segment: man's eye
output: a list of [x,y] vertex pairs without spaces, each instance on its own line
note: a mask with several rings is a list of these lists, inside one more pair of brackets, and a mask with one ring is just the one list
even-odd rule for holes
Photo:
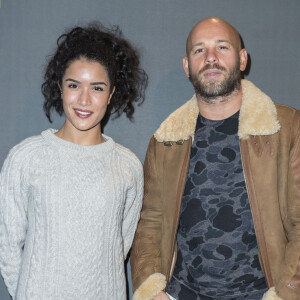
[[93,90],[98,91],[103,91],[103,88],[99,86],[97,86],[93,88],[95,89]]
[[224,50],[228,49],[228,47],[226,46],[220,46],[219,49]]
[[200,49],[196,49],[195,51],[195,55],[197,53],[202,53],[203,51],[203,49],[201,47]]

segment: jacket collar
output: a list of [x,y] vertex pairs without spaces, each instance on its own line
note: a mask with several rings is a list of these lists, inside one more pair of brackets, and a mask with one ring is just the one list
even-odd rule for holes
[[[240,139],[246,139],[251,135],[270,135],[280,131],[280,124],[277,118],[277,111],[275,105],[270,98],[252,83],[246,80],[242,80],[241,84],[242,88],[242,104],[240,110],[238,135]],[[199,111],[195,94],[191,99],[171,114],[167,118],[160,126],[154,134],[155,139],[160,142],[171,141],[188,140],[191,136],[193,139],[197,119]]]

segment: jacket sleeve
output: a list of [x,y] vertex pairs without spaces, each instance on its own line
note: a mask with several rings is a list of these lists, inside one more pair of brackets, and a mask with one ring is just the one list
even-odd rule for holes
[[134,171],[132,186],[127,193],[123,217],[122,232],[124,247],[124,258],[126,258],[131,247],[133,239],[136,229],[138,221],[140,216],[140,212],[142,204],[144,186],[143,171],[141,163],[139,162],[138,167]]
[[160,255],[161,247],[162,205],[162,195],[161,191],[162,179],[162,175],[158,167],[159,163],[159,158],[156,157],[156,142],[153,136],[149,143],[144,165],[145,190],[142,210],[134,241],[130,259],[134,293],[133,300],[150,300],[161,291],[165,288],[166,284],[165,277],[161,272],[161,259]]
[[20,268],[27,227],[27,198],[25,178],[24,174],[22,171],[22,158],[19,153],[12,149],[4,163],[0,176],[0,268],[5,283],[11,296],[14,299],[16,291]]
[[300,300],[300,112],[297,110],[292,127],[293,135],[292,133],[289,165],[287,200],[287,211],[286,220],[289,225],[287,228],[287,238],[288,242],[286,246],[284,259],[280,268],[282,271],[276,285],[275,285],[278,295],[285,300]]

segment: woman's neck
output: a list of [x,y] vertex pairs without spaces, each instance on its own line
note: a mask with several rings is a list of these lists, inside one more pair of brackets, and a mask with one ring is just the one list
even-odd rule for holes
[[105,142],[105,140],[102,135],[101,131],[101,127],[98,125],[93,128],[86,131],[82,131],[77,129],[72,126],[71,127],[66,124],[68,123],[64,123],[64,124],[60,129],[60,130],[55,133],[56,136],[67,141],[77,144],[81,145],[85,145],[87,146],[100,144],[104,142]]

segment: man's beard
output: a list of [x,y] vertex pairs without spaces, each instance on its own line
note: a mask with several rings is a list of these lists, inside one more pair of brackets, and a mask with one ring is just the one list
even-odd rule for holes
[[[219,66],[218,64],[208,65],[201,69],[200,73],[192,73],[190,70],[190,75],[189,79],[193,85],[196,95],[199,95],[204,101],[209,102],[212,100],[217,99],[221,97],[227,97],[235,91],[239,90],[241,83],[240,63],[238,61],[235,67],[228,71],[223,67]],[[200,77],[205,71],[211,69],[217,69],[221,71],[226,77],[220,82],[212,79],[205,82]]]

